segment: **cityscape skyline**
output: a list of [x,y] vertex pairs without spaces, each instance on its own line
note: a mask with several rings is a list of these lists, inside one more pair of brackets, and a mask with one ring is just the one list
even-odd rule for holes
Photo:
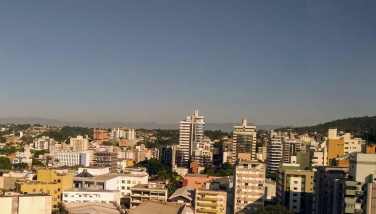
[[306,126],[343,118],[376,115],[375,99],[376,31],[374,27],[376,3],[371,1],[351,1],[316,2],[294,1],[290,2],[240,1],[235,3],[222,1],[206,2],[197,1],[173,3],[165,1],[124,2],[116,0],[110,4],[102,1],[72,1],[26,2],[2,1],[0,5],[0,38],[3,44],[0,50],[0,83],[2,104],[0,118],[15,117],[36,117],[76,122],[154,122],[164,124],[176,124],[196,109],[211,123],[235,123],[246,117],[250,123],[259,124]]

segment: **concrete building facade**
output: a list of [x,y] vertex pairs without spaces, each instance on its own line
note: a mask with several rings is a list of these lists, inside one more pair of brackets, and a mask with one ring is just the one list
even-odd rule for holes
[[250,160],[256,160],[256,126],[248,126],[247,123],[247,119],[243,117],[242,124],[243,125],[238,126],[234,126],[233,134],[232,151],[232,165],[233,163],[234,165],[239,158],[239,154],[241,153],[245,153],[250,154]]
[[188,168],[190,160],[193,154],[193,150],[195,142],[196,143],[201,143],[204,137],[204,130],[205,126],[204,117],[198,115],[198,110],[196,110],[193,116],[187,116],[186,120],[180,121],[179,138],[179,148],[182,153],[182,166]]
[[236,214],[240,213],[249,214],[257,213],[258,210],[264,206],[264,197],[265,169],[265,164],[259,162],[255,160],[251,161],[241,161],[235,166],[234,179],[234,213]]

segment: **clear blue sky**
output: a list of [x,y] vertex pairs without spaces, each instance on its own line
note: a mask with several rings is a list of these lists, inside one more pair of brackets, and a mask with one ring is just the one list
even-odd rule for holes
[[312,125],[341,118],[370,115],[376,115],[376,1],[221,1],[122,1],[91,0],[51,1],[27,1],[5,0],[0,2],[0,117],[39,117],[80,122],[142,122],[177,123],[198,109],[209,123],[241,122],[243,117],[256,124],[298,125]]

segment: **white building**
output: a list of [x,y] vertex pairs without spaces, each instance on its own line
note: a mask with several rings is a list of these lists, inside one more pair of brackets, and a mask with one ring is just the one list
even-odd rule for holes
[[90,152],[88,151],[62,151],[54,154],[55,160],[57,166],[78,166],[76,165],[89,166],[90,164],[90,158],[91,160]]
[[119,189],[121,192],[121,196],[123,196],[130,195],[132,187],[138,184],[148,184],[148,175],[146,172],[140,173],[135,172],[131,172],[127,174],[121,174],[120,179],[119,185]]
[[235,164],[236,160],[240,159],[239,158],[239,153],[247,153],[251,154],[251,160],[256,160],[256,126],[248,126],[247,123],[247,119],[243,117],[242,124],[243,125],[238,126],[234,126],[233,134],[232,153],[232,164]]
[[180,121],[179,143],[179,147],[182,152],[183,155],[182,160],[182,164],[185,168],[189,166],[190,157],[191,159],[193,152],[194,143],[198,143],[202,142],[204,135],[204,128],[205,126],[204,117],[198,115],[198,110],[196,110],[193,116],[187,116],[186,120]]
[[42,136],[42,137],[34,139],[33,143],[34,147],[34,149],[39,150],[49,150],[51,144],[55,144],[56,142],[53,138],[45,137],[47,136]]
[[83,167],[78,169],[78,175],[74,177],[74,188],[95,188],[109,190],[120,190],[120,196],[122,197],[130,194],[131,187],[132,187],[138,184],[148,184],[148,174],[144,171],[139,170],[141,169],[130,170],[124,173],[108,173],[110,168],[106,167],[101,168],[99,167]]
[[123,139],[121,138],[128,140],[134,140],[136,136],[135,131],[135,129],[132,129],[128,127],[120,127],[116,128],[113,128],[111,131],[111,137],[114,139]]
[[345,133],[344,135],[340,136],[340,139],[342,139],[345,141],[344,154],[347,154],[355,152],[361,152],[363,144],[364,146],[366,142],[360,138],[353,138],[350,133]]
[[112,190],[106,190],[86,189],[82,189],[75,188],[63,191],[63,196],[62,201],[65,202],[86,202],[103,203],[107,203],[116,202],[117,205],[120,205],[120,191]]
[[280,162],[283,156],[283,137],[279,136],[273,136],[270,140],[267,147],[267,173],[277,172],[277,170],[280,164]]
[[32,158],[29,145],[24,147],[24,152],[18,152],[18,150],[15,154],[16,156],[17,157],[13,159],[13,163],[27,163],[30,167],[32,163]]

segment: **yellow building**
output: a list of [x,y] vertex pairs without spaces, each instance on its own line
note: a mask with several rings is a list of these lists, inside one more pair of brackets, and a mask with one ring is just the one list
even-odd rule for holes
[[73,187],[73,175],[69,174],[60,174],[55,170],[37,170],[37,181],[20,180],[16,184],[16,191],[26,193],[45,193],[52,196],[52,209],[58,209],[58,203],[60,203],[62,198],[62,192]]
[[195,209],[196,213],[204,214],[209,213],[226,214],[226,205],[227,193],[224,191],[217,190],[201,189],[197,189],[196,192],[195,205]]
[[328,166],[331,165],[333,159],[334,159],[340,156],[344,155],[344,143],[345,143],[343,139],[329,139],[327,142],[327,164]]
[[126,167],[132,167],[133,165],[133,159],[125,159],[126,165],[125,163]]

